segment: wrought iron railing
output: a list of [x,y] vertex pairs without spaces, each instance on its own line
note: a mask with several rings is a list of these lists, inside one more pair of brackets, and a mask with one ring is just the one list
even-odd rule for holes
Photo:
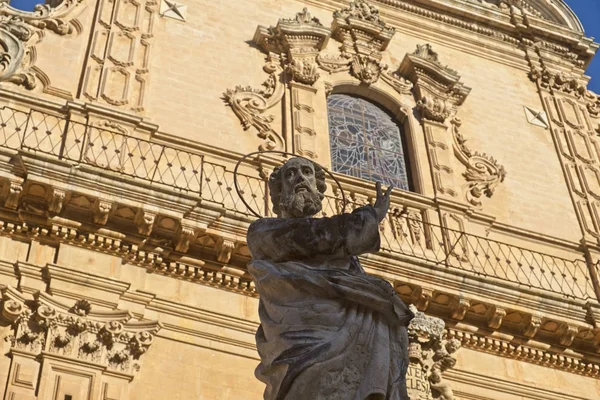
[[[204,155],[130,136],[111,123],[88,124],[34,110],[26,112],[3,106],[0,110],[0,147],[44,154],[60,159],[89,165],[143,180],[198,194],[202,201],[216,203],[228,211],[247,216],[251,215],[235,190],[232,168],[206,161]],[[405,258],[422,260],[452,270],[462,270],[476,277],[492,278],[579,299],[596,298],[589,270],[597,265],[588,266],[584,259],[569,260],[451,229],[428,222],[423,210],[411,209],[401,204],[395,204],[382,227],[382,252]],[[266,181],[256,176],[237,174],[238,186],[245,200],[262,215],[272,215]],[[344,207],[340,199],[331,194],[324,199],[323,215],[333,215],[362,205],[351,201]]]

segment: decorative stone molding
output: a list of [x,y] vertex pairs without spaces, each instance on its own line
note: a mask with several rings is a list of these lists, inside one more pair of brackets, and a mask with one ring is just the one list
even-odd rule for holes
[[531,338],[535,337],[541,326],[542,322],[542,317],[540,316],[532,315],[528,315],[526,319],[526,325],[523,331],[523,335],[527,337]]
[[110,201],[98,199],[93,206],[92,211],[93,222],[100,225],[106,225],[108,220],[109,214],[113,207],[113,203]]
[[459,340],[463,347],[514,359],[533,363],[586,376],[596,377],[600,377],[600,366],[597,362],[586,360],[570,355],[562,354],[558,355],[551,351],[521,344],[517,344],[505,339],[487,337],[483,334],[471,332],[465,332],[451,328],[448,331],[448,337]]
[[280,19],[275,27],[267,28],[263,26],[258,26],[254,38],[255,43],[268,54],[273,53],[278,54],[281,58],[286,60],[286,69],[290,76],[291,80],[308,85],[313,85],[319,77],[316,61],[317,54],[326,46],[331,34],[330,30],[326,28],[304,8],[302,12],[296,14],[294,19]]
[[182,224],[179,229],[176,239],[175,246],[175,250],[178,252],[185,253],[189,250],[190,242],[195,238],[196,234],[194,227],[188,225]]
[[571,95],[584,102],[590,115],[596,118],[600,118],[600,96],[587,89],[587,84],[574,76],[569,75],[563,72],[555,72],[545,67],[539,68],[533,66],[529,75],[532,80],[538,81],[541,87],[548,90],[553,94],[557,92]]
[[263,139],[263,143],[259,146],[260,151],[273,150],[283,150],[284,146],[284,141],[281,135],[274,130],[271,126],[275,116],[269,115],[264,115],[266,111],[280,102],[285,92],[283,84],[280,82],[282,71],[279,58],[272,53],[263,69],[269,74],[268,78],[263,84],[263,89],[254,89],[248,86],[238,86],[225,92],[222,98],[232,109],[241,122],[244,130],[248,130],[251,126],[258,131],[258,137]]
[[[13,333],[6,338],[11,344],[12,361],[10,375],[18,374],[19,368],[41,368],[41,374],[31,381],[29,387],[33,393],[43,393],[49,380],[52,380],[53,368],[46,368],[55,361],[72,366],[69,370],[61,370],[58,375],[68,379],[71,374],[99,374],[98,379],[103,379],[104,374],[120,379],[120,385],[127,385],[141,367],[142,356],[150,347],[156,334],[162,326],[156,321],[132,322],[132,314],[126,311],[97,311],[85,300],[78,300],[72,308],[43,292],[35,293],[32,300],[25,299],[15,290],[9,287],[3,290],[3,318],[12,325]],[[19,384],[10,378],[6,393],[19,393]],[[24,354],[35,357],[39,366],[23,358]],[[92,385],[86,388],[85,392],[94,391],[100,388]],[[98,373],[98,366],[102,372]],[[90,362],[95,364],[92,368]]]
[[411,308],[415,315],[408,328],[409,340],[409,356],[410,362],[407,374],[407,387],[410,399],[429,399],[433,398],[444,400],[453,400],[454,396],[449,384],[442,376],[445,371],[454,367],[457,359],[452,355],[460,348],[460,341],[453,339],[446,339],[445,325],[442,319],[427,316],[411,305]]
[[5,188],[6,195],[4,203],[4,207],[11,209],[17,209],[19,202],[23,189],[23,179],[12,179],[5,184],[6,190]]
[[452,311],[451,318],[458,320],[463,320],[465,316],[467,311],[471,305],[469,300],[461,297],[453,297],[450,304],[450,307]]
[[118,2],[107,0],[100,0],[99,8],[103,11],[97,13],[94,21],[91,42],[98,45],[93,46],[87,59],[83,82],[82,93],[84,97],[91,101],[110,105],[114,107],[140,112],[145,111],[145,97],[150,74],[150,56],[153,43],[155,22],[159,12],[159,5],[157,0],[149,0]]
[[31,55],[34,40],[30,40],[37,34],[41,38],[40,31],[49,30],[59,35],[69,35],[75,31],[75,25],[64,18],[83,0],[65,0],[56,6],[45,4],[37,5],[33,12],[27,12],[13,8],[6,2],[0,4],[0,44],[2,48],[0,52],[0,64],[2,68],[0,75],[0,82],[10,82],[21,85],[30,90],[34,89],[37,85],[36,76],[32,69],[33,65]]
[[236,242],[232,240],[224,239],[226,238],[222,238],[218,241],[217,248],[218,253],[217,255],[217,259],[219,262],[227,264],[231,259],[231,258],[234,253],[237,246]]
[[465,100],[471,89],[460,82],[460,77],[457,72],[441,64],[437,53],[432,50],[431,45],[417,45],[417,50],[412,54],[407,54],[399,67],[398,74],[407,78],[414,84],[418,107],[423,119],[441,122],[456,114],[458,108]]
[[398,71],[394,72],[386,71],[385,73],[381,74],[381,78],[387,83],[391,86],[399,93],[403,95],[408,95],[412,93],[413,83],[399,75]]
[[150,236],[151,233],[154,226],[155,221],[158,214],[155,212],[147,210],[140,208],[137,213],[135,217],[134,221],[137,225],[138,233],[145,236]]
[[51,213],[59,214],[62,210],[64,205],[67,193],[63,190],[59,189],[52,189],[50,196],[49,202],[48,209]]
[[468,169],[463,174],[467,182],[466,187],[466,198],[473,206],[481,206],[480,198],[484,195],[489,198],[494,194],[495,188],[506,178],[506,172],[503,166],[501,165],[493,158],[484,153],[480,153],[472,150],[465,145],[467,141],[460,132],[461,120],[456,117],[451,120],[454,145],[454,152],[458,160]]
[[499,329],[502,323],[503,319],[506,315],[506,311],[502,308],[494,306],[490,306],[486,313],[485,317],[487,321],[488,327],[494,329]]
[[[346,60],[346,64],[350,64],[351,74],[365,84],[369,85],[376,82],[387,67],[381,60],[383,51],[387,48],[395,32],[394,28],[389,26],[381,19],[378,9],[363,0],[350,1],[349,7],[333,12],[334,20],[332,26],[332,37],[342,43],[341,49],[341,57],[333,62],[333,66],[341,66],[342,60]],[[328,65],[325,58],[323,64]]]
[[412,295],[413,304],[414,304],[417,310],[422,312],[427,309],[433,296],[434,291],[433,289],[418,287]]
[[578,327],[570,324],[564,323],[559,328],[557,333],[559,334],[559,343],[564,346],[568,347],[572,344],[579,331]]

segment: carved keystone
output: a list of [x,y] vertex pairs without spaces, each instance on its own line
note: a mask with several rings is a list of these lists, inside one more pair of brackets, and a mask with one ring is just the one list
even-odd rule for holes
[[458,320],[463,320],[467,311],[470,306],[470,301],[461,297],[454,297],[450,303],[451,313],[451,318]]
[[428,308],[430,301],[433,296],[433,290],[428,288],[419,287],[413,292],[412,299],[413,303],[419,311],[424,311]]
[[536,335],[540,328],[542,322],[542,318],[541,316],[533,315],[528,315],[525,321],[526,325],[523,330],[523,334],[527,337],[532,338]]
[[138,233],[145,236],[150,236],[156,219],[157,213],[152,211],[150,211],[140,208],[137,213],[134,220],[137,226]]
[[108,220],[109,214],[112,209],[113,204],[110,201],[98,199],[94,204],[92,211],[93,217],[93,222],[100,225],[105,225]]
[[175,245],[175,249],[177,252],[186,253],[189,249],[190,241],[194,239],[196,235],[194,227],[188,225],[182,224],[179,229],[177,236]]
[[493,329],[497,329],[501,326],[503,319],[506,315],[506,311],[502,308],[497,307],[492,305],[487,311],[485,316],[487,321],[488,326]]
[[564,346],[569,346],[573,343],[574,339],[579,331],[578,327],[570,324],[563,323],[559,328],[557,332],[559,336],[559,343]]
[[18,206],[20,197],[22,193],[23,187],[23,179],[12,179],[9,183],[7,196],[5,200],[5,207],[11,209],[16,209]]

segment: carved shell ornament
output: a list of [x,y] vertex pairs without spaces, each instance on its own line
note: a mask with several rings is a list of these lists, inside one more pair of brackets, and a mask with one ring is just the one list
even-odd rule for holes
[[37,84],[35,74],[30,70],[33,66],[33,59],[31,55],[35,41],[32,37],[37,36],[41,41],[40,31],[47,30],[59,35],[67,35],[76,33],[76,25],[65,17],[83,1],[81,0],[52,1],[48,4],[39,4],[30,12],[20,10],[12,7],[6,2],[0,2],[0,82],[9,82],[24,86],[28,90],[34,89]]

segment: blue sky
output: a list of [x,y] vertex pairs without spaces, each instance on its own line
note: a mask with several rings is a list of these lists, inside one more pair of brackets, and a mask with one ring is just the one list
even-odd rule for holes
[[[600,0],[566,0],[567,4],[571,7],[578,16],[584,27],[587,36],[595,37],[597,42],[600,42]],[[592,91],[600,94],[600,50],[597,55],[590,65],[586,73],[592,77],[589,87]],[[34,5],[44,2],[41,0],[12,0],[10,5],[25,10],[33,10]]]
[[[600,1],[596,0],[566,0],[566,2],[578,16],[584,27],[586,36],[590,37],[595,37],[595,42],[600,42]],[[598,51],[595,57],[585,73],[592,77],[588,88],[596,93],[600,94],[600,51]]]

